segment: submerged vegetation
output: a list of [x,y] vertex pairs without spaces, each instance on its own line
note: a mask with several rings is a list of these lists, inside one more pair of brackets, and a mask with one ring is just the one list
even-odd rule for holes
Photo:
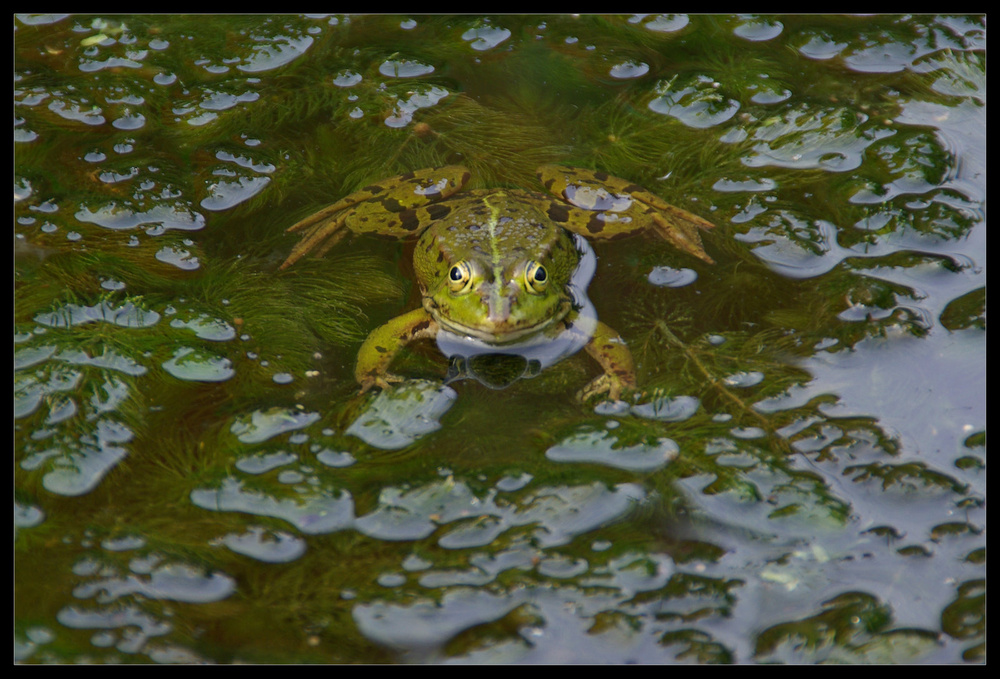
[[[976,16],[766,17],[730,16],[32,16],[15,18],[15,656],[19,662],[983,662],[985,650],[985,20]],[[595,370],[582,353],[498,392],[469,380],[442,387],[447,361],[431,343],[407,348],[393,369],[413,379],[398,396],[358,394],[352,371],[359,344],[373,328],[417,304],[410,243],[356,237],[287,271],[277,271],[295,239],[284,231],[299,219],[374,181],[420,168],[462,163],[472,171],[473,188],[536,188],[535,167],[548,163],[582,166],[626,178],[717,224],[704,238],[713,266],[642,236],[603,244],[588,297],[631,346],[644,392],[636,402],[579,404],[572,396]]]

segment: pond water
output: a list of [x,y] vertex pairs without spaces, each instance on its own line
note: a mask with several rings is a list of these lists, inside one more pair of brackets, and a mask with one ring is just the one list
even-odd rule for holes
[[[985,16],[100,16],[18,15],[14,21],[15,315],[14,319],[15,661],[30,663],[571,663],[848,662],[960,663],[985,661],[985,250],[986,136]],[[377,326],[420,305],[409,242],[357,235],[279,272],[298,237],[284,231],[298,220],[373,182],[418,169],[463,164],[472,174],[468,189],[540,189],[534,169],[543,164],[578,166],[622,177],[715,224],[703,237],[712,265],[647,234],[592,245],[597,257],[587,294],[600,320],[619,332],[632,350],[641,391],[627,401],[578,400],[576,394],[598,371],[582,350],[500,390],[467,379],[443,384],[449,365],[433,342],[413,342],[392,365],[407,380],[390,391],[360,393],[352,372],[361,342]]]

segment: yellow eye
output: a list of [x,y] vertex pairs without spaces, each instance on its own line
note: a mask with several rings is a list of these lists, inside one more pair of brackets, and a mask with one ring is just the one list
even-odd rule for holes
[[525,280],[526,288],[531,291],[537,293],[542,293],[546,289],[549,277],[545,268],[535,261],[529,261],[525,267]]
[[471,279],[471,270],[468,264],[463,261],[452,266],[448,273],[448,284],[451,290],[456,293],[461,292],[466,289]]

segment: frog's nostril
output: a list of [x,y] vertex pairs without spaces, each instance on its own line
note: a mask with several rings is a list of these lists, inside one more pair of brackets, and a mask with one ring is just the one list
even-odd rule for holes
[[507,322],[510,317],[510,299],[506,297],[498,295],[492,295],[487,302],[487,318],[490,323],[495,324],[499,324]]

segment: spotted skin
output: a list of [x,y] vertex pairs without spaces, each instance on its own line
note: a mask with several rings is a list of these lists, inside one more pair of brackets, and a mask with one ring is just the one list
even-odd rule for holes
[[565,228],[588,238],[613,239],[629,235],[639,230],[653,229],[680,250],[711,264],[715,261],[704,251],[699,230],[710,230],[714,225],[700,217],[668,203],[639,185],[603,173],[568,167],[548,165],[538,168],[537,175],[545,189],[566,203],[550,210],[550,217]]
[[438,325],[425,309],[419,308],[393,319],[376,329],[367,337],[359,351],[355,372],[355,377],[361,388],[362,393],[374,387],[388,389],[391,383],[400,382],[403,378],[390,373],[388,369],[398,351],[411,342],[421,339],[434,339],[438,330]]
[[[542,166],[536,173],[547,194],[517,189],[469,190],[456,196],[469,182],[470,172],[459,165],[411,172],[366,186],[287,229],[303,236],[279,269],[287,268],[307,255],[322,256],[348,232],[419,239],[414,251],[414,268],[423,306],[393,319],[371,332],[359,351],[355,376],[363,392],[376,387],[385,389],[402,379],[388,371],[397,352],[413,341],[435,338],[442,328],[499,346],[535,336],[554,337],[577,320],[567,285],[580,257],[569,233],[589,238],[618,239],[643,230],[654,231],[682,251],[712,264],[702,245],[699,230],[713,227],[709,222],[672,205],[638,185],[600,172],[560,166]],[[637,390],[633,359],[623,339],[609,326],[599,322],[585,349],[603,372],[578,394],[583,400],[602,395],[615,400]]]
[[434,204],[458,192],[471,179],[468,170],[460,166],[447,167],[421,170],[408,173],[369,185],[289,227],[288,232],[303,231],[303,237],[278,269],[282,270],[290,266],[312,251],[318,256],[322,256],[345,235],[344,227],[358,234],[373,233],[403,238],[417,234],[430,223],[445,218],[451,209],[447,206]]
[[632,356],[625,342],[617,332],[598,320],[594,335],[585,347],[587,352],[601,367],[603,371],[602,375],[592,381],[577,394],[580,401],[587,401],[594,395],[605,394],[609,400],[618,400],[623,396],[636,390],[637,386]]

